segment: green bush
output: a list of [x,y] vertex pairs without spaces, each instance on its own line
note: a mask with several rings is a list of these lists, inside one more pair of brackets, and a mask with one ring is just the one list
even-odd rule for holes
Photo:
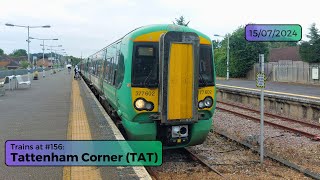
[[[229,61],[229,69],[230,77],[236,78],[240,78],[245,77],[248,72],[252,69],[254,63],[259,62],[259,54],[265,54],[265,60],[267,59],[268,47],[266,43],[262,42],[250,42],[246,41],[245,37],[245,32],[244,27],[240,27],[232,33],[230,37],[229,44],[230,48],[229,52],[230,56]],[[222,46],[218,49],[215,49],[215,61],[217,73],[217,76],[222,77],[226,77],[226,67],[227,55],[226,57],[227,51],[227,37],[221,42]]]

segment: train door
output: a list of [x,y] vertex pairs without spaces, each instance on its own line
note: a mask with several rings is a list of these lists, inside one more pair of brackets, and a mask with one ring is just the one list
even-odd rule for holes
[[160,106],[161,122],[167,124],[173,124],[191,122],[196,122],[198,119],[198,99],[199,59],[199,37],[197,34],[189,32],[178,32],[170,31],[161,36],[159,44],[160,55],[159,62],[160,92],[159,101]]

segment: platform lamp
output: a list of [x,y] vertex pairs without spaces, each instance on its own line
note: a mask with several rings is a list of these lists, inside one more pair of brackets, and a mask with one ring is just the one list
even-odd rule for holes
[[219,34],[214,34],[214,36],[219,37],[227,38],[227,78],[225,79],[229,80],[229,52],[230,48],[229,43],[229,35],[225,36],[217,35]]
[[30,63],[31,65],[30,56],[30,39],[29,32],[30,28],[48,28],[52,27],[50,25],[38,26],[31,26],[17,25],[8,23],[4,24],[7,26],[16,27],[20,27],[27,28],[28,30],[28,39],[26,40],[28,43],[28,64],[29,62],[28,69],[28,81],[30,81]]
[[59,53],[64,53],[65,51],[65,49],[57,49],[59,50],[55,50],[55,56],[56,54],[55,58],[56,57],[55,59],[58,61],[59,65],[59,71],[61,67],[61,62],[60,58],[61,60],[61,55],[57,55],[57,51]]
[[36,38],[30,37],[30,39],[33,39],[40,40],[44,43],[42,45],[40,43],[40,46],[44,46],[43,47],[42,51],[43,49],[43,68],[42,66],[43,70],[43,77],[45,77],[45,72],[44,63],[45,65],[44,54],[45,46],[44,42],[47,40],[49,41],[50,40],[59,40],[57,38],[49,39]]

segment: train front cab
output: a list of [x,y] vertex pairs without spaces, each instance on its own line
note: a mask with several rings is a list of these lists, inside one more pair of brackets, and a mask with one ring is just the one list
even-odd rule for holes
[[160,42],[152,43],[142,43],[136,42],[134,45],[132,68],[132,85],[131,92],[133,105],[137,114],[132,122],[128,121],[123,121],[123,125],[131,128],[126,128],[128,136],[132,139],[147,140],[162,140],[165,149],[195,145],[203,142],[211,128],[212,122],[212,117],[215,104],[215,97],[214,74],[212,47],[210,41],[199,36],[195,33],[189,32],[176,32],[171,31],[161,34]]

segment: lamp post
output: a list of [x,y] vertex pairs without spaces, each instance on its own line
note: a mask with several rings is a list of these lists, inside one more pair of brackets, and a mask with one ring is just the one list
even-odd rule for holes
[[[57,45],[59,46],[46,46],[51,48],[46,50],[50,50],[51,57],[52,69],[51,67],[52,71],[52,75],[53,73],[54,65],[55,61],[55,57],[53,61],[52,57],[53,59],[52,55],[52,51],[53,53],[52,48],[55,47],[62,47],[62,45]],[[55,56],[56,58],[56,55]]]
[[[57,55],[57,52],[61,51],[59,52],[64,53],[65,51],[65,49],[58,49],[60,50],[55,50],[55,52],[56,58],[54,58],[58,61],[59,65],[59,69],[57,70],[60,70],[61,66],[61,60],[60,62],[61,55]],[[59,58],[59,56],[60,56],[60,57]]]
[[38,38],[28,37],[31,39],[41,40],[43,43],[41,46],[43,46],[43,50],[42,48],[43,52],[43,68],[42,66],[43,70],[43,79],[45,76],[45,72],[44,63],[45,65],[44,56],[45,45],[44,42],[47,40],[59,40],[57,38],[53,39],[44,39]]
[[29,29],[32,28],[48,28],[52,27],[50,25],[38,26],[30,26],[16,25],[8,23],[4,24],[7,26],[15,27],[13,26],[18,27],[23,27],[28,29],[28,40],[27,38],[28,46],[28,64],[29,62],[28,69],[28,81],[30,81],[30,63],[31,65],[30,56],[30,42]]
[[229,49],[230,51],[229,42],[229,35],[225,36],[221,36],[217,34],[214,34],[214,36],[221,37],[225,37],[223,38],[227,37],[227,80],[229,80]]
[[51,48],[46,50],[50,50],[51,57],[52,66],[51,70],[52,68],[52,73],[53,75],[53,70],[54,66],[52,65],[54,65],[54,61],[52,59],[53,58],[52,53],[52,48],[55,47],[62,47],[62,45],[54,46],[50,45],[52,46],[46,46]]

